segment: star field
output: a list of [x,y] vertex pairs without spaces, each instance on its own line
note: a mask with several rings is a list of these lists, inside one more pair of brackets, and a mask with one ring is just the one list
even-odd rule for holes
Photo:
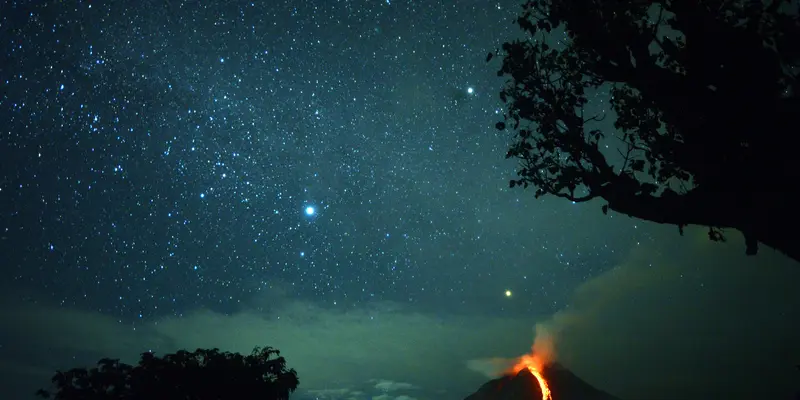
[[[479,389],[504,359],[531,351],[535,328],[546,327],[555,337],[558,362],[591,384],[621,398],[671,399],[678,389],[685,400],[787,398],[796,392],[800,303],[795,284],[800,277],[796,262],[766,248],[756,257],[744,256],[742,235],[728,231],[729,243],[711,243],[702,227],[687,227],[682,237],[675,228],[601,211],[603,200],[576,204],[508,186],[519,165],[505,157],[513,133],[494,129],[504,114],[497,48],[523,34],[513,22],[521,10],[516,0],[484,1],[351,0],[271,1],[11,1],[0,3],[0,374],[3,399],[27,399],[50,382],[54,371],[92,365],[104,356],[135,364],[144,350],[163,355],[182,349],[213,348],[248,354],[254,346],[274,346],[299,373],[298,400],[459,400]],[[619,159],[607,87],[588,92],[587,115],[609,115],[592,126],[608,134],[603,148],[612,166]],[[564,45],[565,35],[556,31],[546,39],[553,49]]]
[[[580,213],[568,205],[531,201],[532,194],[506,189],[515,165],[503,160],[507,138],[492,128],[501,113],[495,67],[484,62],[485,54],[515,34],[516,4],[475,2],[348,1],[304,2],[72,2],[18,3],[3,5],[0,86],[1,137],[0,224],[4,274],[16,285],[40,292],[64,305],[89,308],[129,321],[161,315],[180,315],[197,306],[232,313],[251,297],[273,286],[287,287],[290,295],[337,307],[352,307],[379,300],[441,308],[490,307],[485,300],[495,298],[501,308],[558,307],[566,291],[615,260],[618,243],[586,239],[574,226]],[[623,232],[636,232],[632,223]]]

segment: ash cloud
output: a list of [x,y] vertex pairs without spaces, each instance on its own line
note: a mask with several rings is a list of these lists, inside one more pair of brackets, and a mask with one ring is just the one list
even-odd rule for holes
[[800,292],[796,289],[800,278],[800,265],[767,248],[762,248],[758,256],[749,257],[742,254],[743,243],[734,236],[725,244],[709,242],[703,230],[686,231],[688,237],[663,244],[635,249],[626,262],[580,286],[575,292],[569,306],[537,325],[537,343],[553,345],[558,354],[558,361],[595,386],[627,399],[647,398],[652,400],[721,398],[734,399],[770,398],[794,398],[800,378],[795,367],[800,361]]

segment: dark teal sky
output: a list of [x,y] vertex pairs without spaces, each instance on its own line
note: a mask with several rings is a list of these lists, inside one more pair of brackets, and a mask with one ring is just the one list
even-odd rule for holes
[[[562,362],[595,385],[618,395],[692,399],[724,393],[724,375],[686,375],[686,365],[703,365],[703,371],[751,370],[755,361],[774,360],[776,387],[786,392],[796,358],[780,355],[796,350],[787,333],[796,332],[795,265],[771,253],[745,259],[742,245],[706,243],[701,232],[658,227],[619,215],[603,216],[598,203],[575,205],[550,199],[533,200],[533,192],[507,189],[516,166],[503,158],[510,137],[492,128],[502,114],[495,63],[485,64],[486,54],[516,35],[517,2],[428,2],[394,1],[242,2],[5,2],[0,11],[0,286],[0,368],[6,372],[3,385],[20,394],[47,384],[50,372],[111,356],[133,361],[141,351],[171,352],[183,347],[213,347],[244,352],[259,344],[278,347],[300,374],[301,397],[327,399],[460,399],[488,378],[467,367],[469,360],[519,355],[530,348],[535,323],[547,323],[562,331]],[[687,397],[665,395],[664,386],[681,377]],[[606,111],[600,92],[591,107],[600,114]],[[673,377],[658,370],[671,362]],[[636,385],[621,377],[636,372]]]

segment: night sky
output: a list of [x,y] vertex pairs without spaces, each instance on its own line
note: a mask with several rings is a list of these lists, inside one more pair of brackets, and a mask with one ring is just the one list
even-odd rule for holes
[[[47,385],[52,372],[112,357],[135,363],[138,354],[149,349],[161,354],[204,346],[247,353],[256,345],[276,346],[300,375],[299,399],[462,399],[489,378],[479,372],[480,359],[517,356],[529,351],[537,322],[556,327],[560,361],[594,385],[623,397],[656,399],[749,398],[760,389],[784,397],[800,379],[792,365],[800,362],[800,297],[793,286],[800,276],[799,265],[764,247],[758,257],[746,257],[739,235],[729,231],[729,244],[709,243],[703,230],[658,226],[619,215],[602,215],[600,201],[577,205],[555,199],[533,199],[533,190],[508,189],[516,164],[504,158],[511,135],[493,128],[502,117],[497,59],[487,64],[485,55],[521,33],[514,23],[519,2],[378,0],[285,2],[77,1],[4,1],[0,13],[0,376],[3,399],[29,398],[33,390]],[[591,103],[597,113],[606,113],[603,91]]]

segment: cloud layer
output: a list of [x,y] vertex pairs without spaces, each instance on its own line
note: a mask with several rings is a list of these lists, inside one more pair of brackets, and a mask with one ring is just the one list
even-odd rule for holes
[[[216,347],[224,350],[247,353],[256,345],[269,345],[279,349],[290,367],[298,369],[302,392],[310,391],[320,398],[368,398],[376,396],[392,396],[400,398],[461,398],[481,384],[484,378],[464,367],[465,360],[474,355],[487,356],[500,352],[514,355],[531,340],[533,319],[517,319],[476,316],[450,316],[440,317],[418,313],[393,304],[378,304],[374,307],[347,311],[320,308],[306,302],[284,301],[280,307],[268,313],[247,310],[231,315],[224,315],[206,310],[198,310],[179,318],[164,318],[136,329],[120,324],[116,319],[91,312],[25,303],[0,311],[0,319],[8,329],[6,341],[18,342],[25,350],[14,357],[6,351],[3,358],[14,359],[8,369],[21,368],[40,373],[34,377],[41,387],[56,368],[68,368],[109,356],[122,358],[124,362],[134,363],[142,351],[152,350],[162,354],[181,348],[190,349]],[[30,355],[44,350],[51,357]]]
[[353,399],[459,399],[477,389],[488,377],[507,367],[511,359],[531,348],[534,326],[553,337],[558,361],[597,387],[628,399],[780,398],[791,394],[799,377],[793,366],[800,362],[799,330],[800,299],[795,286],[800,280],[800,266],[766,249],[756,258],[743,256],[741,243],[735,240],[725,245],[709,243],[699,231],[687,231],[689,237],[633,251],[626,262],[578,287],[568,307],[552,316],[499,317],[490,315],[431,315],[396,304],[379,304],[355,310],[328,309],[292,299],[284,292],[267,293],[240,312],[228,315],[202,310],[133,327],[96,312],[3,299],[0,311],[3,380],[30,383],[22,389],[24,393],[45,385],[54,369],[72,367],[111,355],[133,363],[141,351],[154,350],[161,354],[182,348],[217,347],[227,351],[248,352],[257,344],[279,348],[291,367],[298,369],[302,392],[298,398]]

